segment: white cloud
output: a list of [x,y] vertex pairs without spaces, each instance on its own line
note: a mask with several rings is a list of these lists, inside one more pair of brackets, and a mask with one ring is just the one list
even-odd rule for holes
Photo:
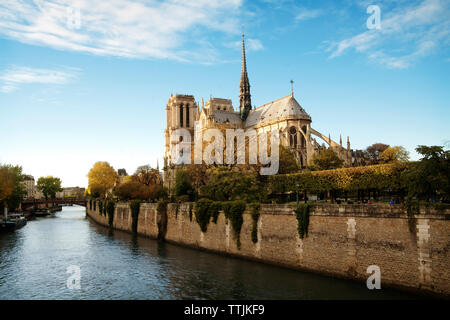
[[302,8],[295,18],[296,21],[302,21],[312,19],[322,15],[322,10],[318,9],[310,9]]
[[[246,38],[245,41],[246,51],[257,51],[265,49],[261,41],[257,39],[250,38]],[[232,41],[234,42],[228,42],[223,45],[229,48],[240,49],[242,45],[242,41]]]
[[[79,0],[72,1],[64,0],[26,2],[21,0],[8,0],[0,5],[0,33],[12,39],[27,43],[47,46],[58,49],[87,52],[94,54],[138,58],[164,58],[182,60],[188,60],[192,59],[188,51],[179,49],[186,43],[194,46],[198,32],[198,27],[205,27],[210,30],[228,33],[237,32],[240,25],[237,21],[237,15],[242,0],[191,0],[145,1],[115,0],[101,1]],[[79,8],[80,16],[79,28],[71,28],[68,22],[75,21],[77,16],[68,13],[68,9],[75,13]]]
[[79,69],[71,68],[64,68],[64,71],[59,70],[39,69],[22,66],[13,66],[3,71],[0,75],[0,80],[3,82],[0,88],[0,91],[7,93],[11,92],[17,89],[20,85],[25,84],[37,83],[46,84],[65,84],[69,81],[77,76]]
[[346,39],[333,43],[328,47],[328,51],[331,51],[330,58],[334,58],[339,56],[351,49],[366,54],[369,60],[386,66],[390,68],[406,68],[410,66],[418,59],[429,54],[440,45],[448,45],[450,38],[450,22],[447,17],[450,16],[450,8],[449,3],[443,0],[424,0],[420,4],[412,5],[392,10],[381,11],[381,30],[371,29]]
[[248,48],[248,50],[253,51],[258,51],[263,49],[264,48],[260,40],[256,39],[253,39],[249,38],[246,42],[246,44]]

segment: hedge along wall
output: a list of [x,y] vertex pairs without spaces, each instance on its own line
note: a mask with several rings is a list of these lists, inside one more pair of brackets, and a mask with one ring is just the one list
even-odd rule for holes
[[389,189],[395,191],[400,190],[406,187],[403,181],[402,175],[410,166],[406,163],[399,163],[397,164],[387,164],[358,167],[354,167],[330,170],[304,172],[292,174],[277,175],[269,176],[269,191],[275,193],[280,193],[293,191],[297,191],[296,183],[298,183],[298,190],[301,191],[305,190],[309,192],[323,192],[335,190],[350,191],[377,189],[375,190],[385,190]]

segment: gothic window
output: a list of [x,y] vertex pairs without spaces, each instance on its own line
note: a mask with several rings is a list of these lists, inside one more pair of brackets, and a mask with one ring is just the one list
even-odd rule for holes
[[183,104],[180,104],[180,127],[183,127]]
[[295,148],[296,146],[297,148],[297,130],[293,125],[289,130],[289,134],[290,140],[289,138],[290,144],[290,146]]
[[306,140],[304,134],[305,136],[307,132],[307,126],[304,125],[302,128],[302,133],[303,131],[304,135],[303,134],[300,135],[300,139],[301,147],[304,148],[306,147]]
[[186,127],[189,127],[190,125],[190,120],[189,115],[190,117],[189,110],[189,106],[187,103],[186,108]]
[[303,126],[302,129],[306,136],[307,131],[307,127],[305,126]]

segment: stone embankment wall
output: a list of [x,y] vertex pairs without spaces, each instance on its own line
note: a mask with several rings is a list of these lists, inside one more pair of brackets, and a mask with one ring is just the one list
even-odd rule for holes
[[[445,296],[450,296],[450,257],[449,253],[450,227],[450,212],[439,212],[433,209],[421,208],[421,213],[410,220],[401,205],[343,205],[321,204],[311,208],[308,236],[300,240],[297,229],[298,224],[292,205],[261,205],[259,219],[257,225],[257,243],[252,242],[253,221],[249,207],[243,214],[243,223],[240,235],[241,247],[237,248],[237,243],[231,225],[220,212],[217,223],[210,222],[204,234],[195,219],[195,205],[191,203],[168,204],[166,213],[158,213],[156,204],[141,204],[137,229],[138,234],[154,238],[162,238],[169,242],[297,269],[362,281],[366,281],[369,276],[366,269],[373,264],[381,269],[381,285],[434,293]],[[113,228],[131,232],[132,218],[128,203],[118,203],[114,212]],[[93,220],[103,225],[108,225],[108,217],[99,215],[98,210],[90,210],[88,204],[87,213]]]

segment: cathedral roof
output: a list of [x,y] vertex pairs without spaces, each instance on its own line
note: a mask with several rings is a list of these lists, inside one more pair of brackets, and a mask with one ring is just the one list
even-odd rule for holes
[[241,122],[241,119],[239,113],[238,113],[223,111],[214,110],[213,113],[215,122],[220,123],[230,123]]
[[251,110],[245,122],[245,127],[254,126],[254,125],[268,123],[273,121],[278,120],[289,118],[305,118],[310,119],[310,116],[306,112],[300,105],[292,95],[289,95],[274,101],[265,104],[253,110]]

